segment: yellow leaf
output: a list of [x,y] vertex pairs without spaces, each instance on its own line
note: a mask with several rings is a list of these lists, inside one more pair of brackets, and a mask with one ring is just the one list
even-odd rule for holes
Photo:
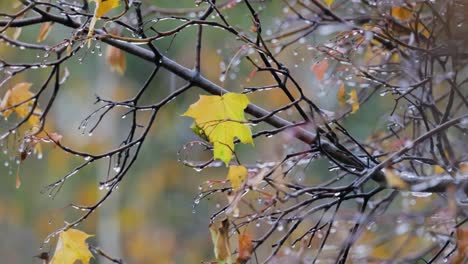
[[468,174],[468,162],[463,162],[459,165],[460,169],[460,173]]
[[400,57],[398,53],[396,52],[392,53],[392,54],[390,58],[390,61],[394,63],[399,63],[400,61]]
[[446,173],[445,172],[445,171],[442,167],[438,165],[434,165],[433,168],[433,173],[438,175]]
[[89,264],[89,261],[93,256],[89,250],[85,240],[92,236],[83,232],[79,230],[73,229],[69,229],[61,233],[60,234],[55,253],[52,260],[52,264],[69,264],[74,263],[77,261],[81,261],[82,264]]
[[407,183],[400,178],[392,169],[384,169],[383,171],[386,179],[387,185],[388,187],[392,188],[396,188],[402,190],[407,190],[409,187],[408,183]]
[[330,7],[335,0],[324,0],[325,3]]
[[40,118],[41,114],[40,109],[39,110],[36,106],[36,111],[29,117],[28,122],[31,126],[32,129],[36,131],[39,129],[41,122],[40,123]]
[[99,18],[106,14],[110,10],[119,6],[119,0],[92,0],[92,1],[96,2],[96,6],[95,13],[94,12],[95,17]]
[[340,107],[344,107],[346,104],[346,92],[344,84],[341,84],[341,85],[336,96]]
[[232,263],[231,256],[229,241],[229,221],[226,219],[219,223],[214,223],[209,226],[212,241],[214,245],[214,251],[216,259],[221,262],[228,263]]
[[412,15],[412,11],[404,7],[399,6],[395,6],[391,8],[391,15],[395,18],[399,19],[400,20],[407,20],[411,19]]
[[247,176],[247,171],[246,167],[242,166],[232,165],[229,167],[229,171],[226,179],[230,180],[232,186],[234,190],[238,190],[241,187]]
[[[95,23],[98,21],[96,20],[100,18],[104,15],[110,10],[119,6],[119,0],[91,0],[96,3],[96,7],[95,10],[94,15],[90,23],[88,36],[91,36],[94,32]],[[88,47],[90,44],[90,42],[88,42]]]
[[30,111],[30,107],[33,103],[32,99],[26,103],[17,106],[11,109],[5,110],[6,109],[13,106],[23,102],[31,98],[34,94],[31,92],[29,90],[32,84],[30,83],[19,83],[12,88],[7,91],[0,105],[0,111],[3,111],[3,116],[8,117],[14,110],[19,116],[23,118],[27,116]]
[[72,44],[68,44],[66,50],[66,52],[67,56],[71,56],[72,48]]
[[352,107],[351,113],[355,113],[359,108],[359,102],[356,90],[354,88],[349,94],[350,97],[346,102],[350,104]]
[[107,50],[106,51],[106,58],[107,62],[110,66],[112,71],[116,71],[121,75],[125,72],[126,68],[126,59],[125,54],[122,50],[117,48],[113,46],[108,46]]
[[252,135],[249,127],[244,123],[246,120],[244,114],[244,110],[250,102],[245,94],[228,93],[221,96],[201,96],[198,101],[190,106],[183,116],[188,116],[194,118],[195,126],[207,137],[214,147],[214,158],[222,160],[227,165],[231,160],[234,149],[234,139],[237,138],[244,144],[253,143]]
[[39,31],[39,33],[37,37],[37,42],[41,42],[45,40],[47,37],[49,33],[52,28],[53,24],[53,22],[43,22]]
[[428,38],[430,37],[430,33],[427,28],[423,23],[419,22],[416,25],[416,22],[412,22],[414,23],[411,23],[411,26],[415,28],[417,32],[421,34],[425,37]]

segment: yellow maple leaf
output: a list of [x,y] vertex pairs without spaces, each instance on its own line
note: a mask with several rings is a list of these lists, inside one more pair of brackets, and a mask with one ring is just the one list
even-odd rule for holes
[[351,113],[355,113],[359,108],[359,102],[356,90],[354,88],[349,94],[350,98],[346,101],[348,103],[352,106]]
[[245,94],[228,93],[221,96],[201,96],[198,101],[190,106],[183,116],[188,116],[194,118],[195,125],[197,129],[202,131],[203,133],[214,146],[214,158],[222,160],[227,165],[231,159],[234,149],[234,139],[237,138],[244,144],[253,144],[252,134],[250,128],[244,123],[246,120],[244,114],[244,110],[250,102]]
[[23,82],[24,83],[19,83],[7,91],[3,99],[0,104],[0,111],[3,111],[3,116],[8,117],[14,110],[18,116],[23,118],[27,116],[30,111],[30,106],[34,102],[31,100],[23,104],[17,106],[13,108],[10,108],[31,98],[34,94],[31,92],[29,90],[32,84]]
[[245,180],[247,176],[247,168],[241,165],[231,165],[228,172],[227,179],[230,180],[232,186],[234,190],[238,190],[241,186],[242,184]]
[[83,264],[89,264],[89,261],[93,256],[89,250],[85,240],[92,236],[81,231],[76,229],[69,229],[61,233],[60,234],[55,253],[52,260],[52,264],[69,264],[74,263],[79,260]]
[[335,0],[324,0],[325,3],[330,7]]
[[341,85],[336,95],[340,107],[344,107],[346,104],[346,92],[344,84],[341,84]]

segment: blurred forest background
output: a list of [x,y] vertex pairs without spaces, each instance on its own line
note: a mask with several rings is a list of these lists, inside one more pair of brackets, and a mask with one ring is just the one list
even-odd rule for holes
[[[200,95],[193,92],[179,97],[163,110],[138,161],[113,195],[101,208],[81,225],[80,229],[96,236],[90,240],[114,257],[122,257],[127,263],[198,263],[202,260],[212,259],[212,246],[208,230],[209,217],[220,201],[203,201],[194,207],[199,187],[208,180],[225,178],[225,168],[207,169],[200,173],[179,163],[177,153],[184,144],[198,138],[190,129],[191,119],[180,116]],[[71,171],[82,159],[65,153],[51,146],[44,146],[42,157],[29,158],[20,164],[11,140],[2,144],[0,198],[0,254],[2,263],[42,263],[33,257],[39,253],[44,238],[50,233],[63,226],[64,221],[75,219],[78,213],[66,206],[70,203],[91,204],[102,194],[97,185],[109,168],[103,163],[97,163],[83,170],[64,185],[56,196],[50,197],[43,187]],[[99,49],[81,49],[78,55],[65,64],[70,74],[46,124],[46,131],[55,131],[64,136],[63,143],[88,151],[99,153],[103,149],[118,145],[124,133],[119,130],[128,121],[117,113],[108,119],[92,134],[78,129],[82,120],[94,110],[95,94],[105,98],[123,99],[135,93],[153,68],[151,64],[127,55],[127,68],[123,76],[112,70],[104,58],[108,46],[102,43]],[[300,40],[297,45],[289,46],[278,58],[292,70],[292,75],[298,79],[308,95],[324,109],[332,112],[337,109],[336,94],[339,86],[318,81],[310,67],[319,61],[315,51],[308,48],[331,38],[329,32],[319,31]],[[239,50],[240,44],[225,33],[211,28],[205,31],[202,71],[205,76],[233,92],[241,92],[243,86],[258,84],[247,82],[249,72],[242,61],[237,62],[227,76],[221,74]],[[383,96],[364,105],[343,124],[362,141],[386,126],[387,116],[381,115],[393,106],[392,96]],[[196,27],[181,31],[174,39],[163,39],[156,42],[157,47],[171,58],[188,67],[194,62]],[[269,160],[295,142],[285,135],[271,139],[264,137],[255,139],[255,149],[251,146],[239,146],[239,151],[252,160]],[[291,11],[272,1],[266,1],[261,17],[266,35],[272,35],[284,21],[278,19]],[[152,85],[150,93],[153,98],[161,98],[182,85],[181,79],[162,69]],[[287,98],[274,90],[249,96],[249,100],[261,106],[273,108],[287,103]],[[10,61],[25,61],[45,54],[17,50],[0,42],[0,58]],[[327,177],[327,162],[313,162],[305,173],[297,176],[300,181],[320,182]],[[0,88],[2,93],[13,84],[22,81],[34,82],[34,87],[47,76],[47,69],[38,69],[14,78]],[[194,0],[143,0],[143,6],[156,5],[163,8],[195,8]],[[242,5],[225,12],[231,21],[244,29],[252,23],[248,13]],[[67,38],[67,30],[56,24],[45,42],[53,44]],[[23,28],[19,39],[34,43],[40,29],[39,25]],[[12,10],[13,0],[1,0],[0,11]],[[54,241],[49,241],[41,250],[53,252]],[[23,183],[19,189],[15,189],[15,177],[18,172]],[[331,66],[326,75],[340,74]],[[424,198],[423,206],[430,204],[430,198]],[[0,127],[6,127],[7,121],[1,120]],[[202,160],[207,155],[191,157]],[[169,20],[166,27],[174,26]]]

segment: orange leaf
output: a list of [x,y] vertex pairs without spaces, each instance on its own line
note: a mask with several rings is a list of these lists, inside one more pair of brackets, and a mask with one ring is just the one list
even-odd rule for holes
[[341,84],[341,85],[336,96],[340,107],[344,107],[346,104],[346,92],[344,84]]
[[329,66],[328,61],[325,59],[311,66],[310,70],[315,74],[317,79],[320,81],[322,81]]
[[407,20],[411,19],[412,15],[412,11],[404,7],[399,6],[395,6],[391,8],[391,15],[395,18],[399,19],[400,20]]
[[238,240],[238,257],[236,263],[239,264],[243,264],[247,262],[251,257],[253,251],[252,236],[248,234],[240,234]]
[[454,263],[457,264],[465,263],[466,262],[462,262],[467,259],[468,253],[468,229],[464,228],[458,228],[457,231],[457,248],[458,248],[456,256],[454,258]]

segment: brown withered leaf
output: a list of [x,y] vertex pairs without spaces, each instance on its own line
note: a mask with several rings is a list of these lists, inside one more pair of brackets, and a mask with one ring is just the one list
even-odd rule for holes
[[209,228],[211,236],[212,241],[214,246],[214,253],[217,260],[228,263],[232,263],[231,256],[230,246],[229,241],[229,223],[228,219],[224,219],[223,221],[211,224],[210,224]]
[[112,71],[116,71],[120,74],[123,75],[126,69],[126,57],[124,51],[113,46],[108,45],[106,52],[106,60],[109,65],[110,66]]
[[52,28],[54,23],[52,22],[43,22],[39,31],[39,33],[36,40],[37,42],[41,42],[45,40],[50,32]]
[[455,256],[454,257],[454,262],[455,264],[459,264],[466,263],[467,260],[468,262],[468,229],[466,228],[458,228],[457,231],[457,252]]

